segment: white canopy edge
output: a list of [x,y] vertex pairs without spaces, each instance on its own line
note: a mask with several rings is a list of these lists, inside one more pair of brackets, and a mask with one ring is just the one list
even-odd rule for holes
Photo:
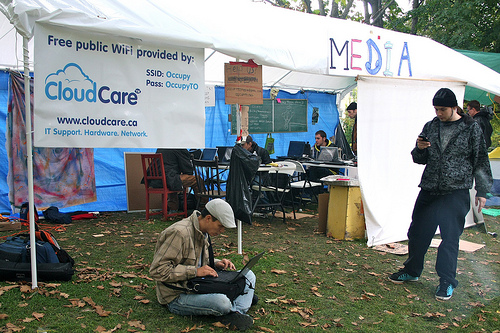
[[[32,37],[36,21],[84,31],[136,38],[161,45],[167,44],[212,49],[231,57],[245,61],[251,59],[260,64],[278,69],[292,72],[279,81],[283,87],[333,91],[340,91],[352,85],[356,76],[365,73],[355,70],[344,71],[340,68],[333,72],[330,67],[331,37],[341,43],[358,38],[365,43],[368,39],[407,42],[409,46],[413,78],[465,81],[470,86],[500,95],[500,74],[465,56],[430,39],[387,30],[355,22],[318,16],[275,7],[258,2],[226,0],[191,0],[188,6],[183,2],[168,0],[144,0],[140,2],[128,0],[0,0],[0,9],[22,36]],[[392,68],[398,70],[400,48],[392,53]],[[279,72],[273,79],[264,79],[265,85],[272,86],[275,79],[286,73]],[[216,79],[206,76],[207,84],[221,82],[220,78]],[[368,49],[362,51],[366,59]],[[382,71],[377,76],[383,76]]]

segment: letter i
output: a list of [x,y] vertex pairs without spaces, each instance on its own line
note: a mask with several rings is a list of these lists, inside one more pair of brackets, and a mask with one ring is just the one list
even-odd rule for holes
[[390,70],[391,54],[391,52],[393,45],[390,41],[387,41],[384,45],[385,50],[386,48],[386,68],[384,72],[382,73],[386,76],[393,76],[393,74]]

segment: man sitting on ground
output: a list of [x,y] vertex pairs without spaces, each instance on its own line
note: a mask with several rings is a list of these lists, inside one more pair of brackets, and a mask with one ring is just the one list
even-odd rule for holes
[[[175,314],[188,316],[195,315],[206,315],[217,316],[217,321],[244,331],[253,325],[253,319],[245,313],[258,300],[254,295],[256,277],[250,270],[246,275],[246,284],[244,293],[231,302],[225,294],[197,294],[189,293],[167,287],[164,283],[181,288],[187,288],[187,280],[195,277],[210,276],[218,276],[216,271],[209,264],[209,236],[215,236],[224,232],[226,228],[236,228],[233,211],[230,205],[222,199],[215,199],[208,202],[201,213],[195,210],[191,216],[173,224],[162,232],[158,239],[153,260],[150,269],[150,275],[156,282],[156,288],[157,298],[160,304],[167,306],[170,311]],[[214,261],[217,268],[235,270],[234,264],[228,258]]]

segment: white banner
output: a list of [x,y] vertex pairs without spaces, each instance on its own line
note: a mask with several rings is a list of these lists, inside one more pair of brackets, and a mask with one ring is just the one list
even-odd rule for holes
[[36,24],[35,35],[34,141],[34,145],[40,147],[104,147],[127,148],[191,148],[204,147],[205,138],[204,79],[204,50],[167,45],[150,45],[135,39],[100,34],[82,33],[75,30],[48,25]]

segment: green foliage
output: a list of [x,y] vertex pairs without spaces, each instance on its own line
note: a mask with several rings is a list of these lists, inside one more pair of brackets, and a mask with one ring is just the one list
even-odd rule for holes
[[427,0],[416,9],[409,11],[406,15],[401,18],[386,21],[386,28],[402,32],[410,32],[411,19],[414,17],[418,18],[417,31],[417,35],[429,37],[451,48],[492,52],[500,52],[500,45],[498,36],[500,36],[500,3],[496,0],[471,0],[467,1],[449,0]]
[[492,144],[490,148],[490,150],[492,150],[500,146],[500,115],[499,104],[495,103],[496,112],[493,118],[490,122],[493,128],[493,133],[491,138]]

